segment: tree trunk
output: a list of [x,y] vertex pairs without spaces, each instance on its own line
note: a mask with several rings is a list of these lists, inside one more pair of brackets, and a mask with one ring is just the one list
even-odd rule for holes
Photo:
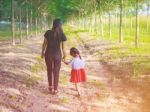
[[19,34],[20,40],[20,44],[22,44],[22,16],[21,11],[22,13],[21,6],[21,0],[19,3]]
[[96,1],[94,0],[93,3],[94,1],[93,5],[94,3],[94,29],[97,35],[97,17],[96,13],[97,13],[96,5]]
[[115,18],[115,25],[116,23],[115,27],[119,26],[118,25],[118,19],[117,10],[116,12],[116,17],[115,15],[116,20]]
[[95,31],[97,35],[97,20],[96,9],[94,14],[95,22]]
[[37,26],[38,30],[38,33],[40,33],[42,28],[41,27],[41,15],[39,10],[38,15],[38,22]]
[[103,18],[101,14],[100,18],[101,26],[101,37],[103,38],[104,37],[104,33],[103,24]]
[[42,12],[41,11],[40,14],[40,33],[42,33],[43,29],[43,21],[42,23],[43,19],[42,17],[43,17]]
[[89,17],[89,29],[91,33],[92,31],[92,17],[93,16]]
[[122,26],[122,22],[123,10],[123,0],[120,0],[121,4],[120,2],[120,29],[119,34],[120,38],[119,42],[122,43],[123,41],[123,35]]
[[38,28],[38,12],[36,15],[35,22],[35,26],[36,24],[35,28],[36,26],[36,36],[37,38]]
[[149,29],[149,20],[148,22],[149,18],[149,4],[150,6],[149,1],[147,1],[147,23],[146,21],[147,32]]
[[136,0],[136,35],[135,44],[138,49],[139,45],[139,41],[138,43],[139,39],[139,16],[138,12],[139,8],[139,0]]
[[[125,9],[124,9],[123,13],[124,12],[124,28],[126,28],[127,27],[127,21],[126,21],[126,12]],[[121,0],[123,2],[123,0]],[[122,6],[123,7],[123,6]],[[123,8],[122,9],[123,9]]]
[[27,2],[28,4],[27,0],[26,1],[26,39],[28,39],[29,29],[28,29],[29,27],[28,22],[29,24],[28,15],[28,6]]
[[11,0],[11,25],[12,39],[12,45],[15,45],[15,36],[14,23],[15,22],[14,19],[14,0]]
[[111,22],[110,11],[108,13],[108,18],[109,16],[108,20],[109,32],[109,39],[111,39]]
[[86,18],[84,13],[84,29],[86,29]]
[[81,16],[81,23],[83,29],[84,27],[84,13],[82,11]]
[[132,29],[133,25],[132,20],[132,16],[130,16],[130,32]]
[[30,7],[31,5],[30,10],[30,37],[32,37],[32,0],[30,0],[30,5],[31,3]]
[[80,30],[80,13],[79,11],[78,18],[78,27]]

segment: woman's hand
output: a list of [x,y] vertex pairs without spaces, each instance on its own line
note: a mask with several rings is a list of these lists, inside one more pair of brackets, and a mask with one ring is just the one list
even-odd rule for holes
[[66,59],[66,55],[64,54],[62,58],[64,61]]
[[45,50],[47,46],[47,42],[48,43],[46,38],[44,38],[44,43],[43,41],[42,49],[41,58],[44,58],[45,54]]
[[43,57],[44,59],[45,55],[42,51],[41,56],[42,59]]
[[62,42],[62,51],[63,55],[62,59],[64,59],[65,61],[66,55],[65,46],[65,42]]

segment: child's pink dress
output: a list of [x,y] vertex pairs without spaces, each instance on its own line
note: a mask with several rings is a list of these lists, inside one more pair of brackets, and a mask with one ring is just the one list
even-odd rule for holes
[[85,69],[84,68],[85,64],[84,60],[80,59],[80,57],[74,57],[76,58],[72,58],[74,59],[69,63],[71,66],[72,67],[71,74],[70,82],[74,83],[85,82],[86,80],[86,76]]

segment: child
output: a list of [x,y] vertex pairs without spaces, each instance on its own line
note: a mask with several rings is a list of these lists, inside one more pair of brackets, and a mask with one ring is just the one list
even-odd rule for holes
[[83,59],[82,59],[78,50],[79,49],[73,48],[70,49],[70,55],[74,58],[69,62],[65,62],[67,61],[63,60],[64,63],[68,65],[71,65],[72,69],[71,71],[71,75],[70,82],[74,83],[75,85],[76,90],[78,93],[79,96],[80,94],[78,88],[77,83],[84,82],[86,81],[86,75],[84,67],[85,63]]

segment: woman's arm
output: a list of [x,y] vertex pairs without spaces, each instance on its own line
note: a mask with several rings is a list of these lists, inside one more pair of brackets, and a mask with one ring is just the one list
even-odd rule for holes
[[67,58],[66,57],[66,52],[65,45],[65,41],[63,41],[62,44],[62,51],[63,59]]
[[47,40],[48,39],[44,38],[44,43],[43,41],[42,49],[41,58],[44,58],[45,54],[45,52],[47,45]]

